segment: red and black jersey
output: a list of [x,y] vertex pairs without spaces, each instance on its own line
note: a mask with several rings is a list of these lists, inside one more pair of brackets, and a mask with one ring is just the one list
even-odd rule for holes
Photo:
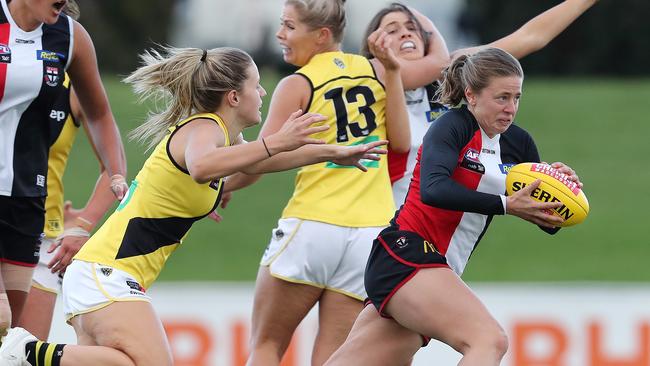
[[451,268],[460,275],[463,271],[470,256],[488,227],[493,215],[505,214],[505,178],[509,168],[521,162],[539,162],[539,155],[532,137],[520,127],[513,125],[504,133],[490,138],[482,131],[477,122],[465,105],[444,113],[430,127],[423,140],[423,144],[418,153],[417,163],[404,205],[395,215],[393,222],[399,229],[415,232],[434,245],[446,258]]
[[33,31],[27,32],[19,28],[12,18],[5,0],[0,0],[1,7],[0,16],[0,195],[16,197],[42,197],[46,195],[46,180],[49,148],[65,120],[63,111],[57,109],[56,102],[59,96],[67,91],[63,86],[66,68],[70,62],[73,45],[73,22],[67,15],[61,15],[54,25],[43,24]]

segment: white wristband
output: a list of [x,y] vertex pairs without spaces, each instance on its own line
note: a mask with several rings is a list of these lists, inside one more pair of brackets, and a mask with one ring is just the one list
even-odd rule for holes
[[504,216],[507,212],[507,197],[504,195],[500,195],[500,199],[501,198],[504,211],[503,212]]
[[90,233],[84,229],[83,228],[74,226],[69,228],[65,229],[63,233],[57,237],[57,241],[69,236],[84,237],[89,237]]

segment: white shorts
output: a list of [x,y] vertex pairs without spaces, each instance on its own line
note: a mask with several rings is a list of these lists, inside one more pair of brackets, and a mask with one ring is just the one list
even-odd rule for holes
[[39,261],[35,269],[32,280],[32,286],[48,292],[56,294],[60,293],[62,281],[62,275],[59,273],[52,273],[50,269],[47,266],[54,256],[56,251],[49,253],[47,252],[50,246],[55,242],[55,238],[44,237],[41,241]]
[[345,227],[314,221],[291,218],[279,219],[278,227],[273,230],[271,240],[263,256],[260,265],[269,267],[270,274],[277,278],[296,283],[306,284],[341,293],[359,300],[363,300],[367,297],[364,285],[364,272],[373,241],[384,227]]
[[104,265],[77,260],[74,261],[68,266],[63,279],[62,290],[63,309],[67,321],[77,315],[83,314],[98,310],[118,301],[145,301],[150,302],[150,297],[146,295],[145,291],[133,276],[126,272]]

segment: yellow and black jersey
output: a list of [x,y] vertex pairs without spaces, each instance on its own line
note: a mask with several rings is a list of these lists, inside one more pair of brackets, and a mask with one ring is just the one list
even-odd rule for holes
[[98,263],[120,269],[134,276],[144,288],[148,288],[158,276],[169,256],[180,244],[194,222],[204,217],[215,209],[220,199],[223,179],[203,184],[198,183],[191,178],[188,171],[177,164],[171,156],[169,148],[171,137],[188,122],[200,118],[211,119],[222,128],[225,136],[225,146],[230,145],[227,129],[222,119],[214,114],[197,114],[180,122],[169,129],[169,133],[156,147],[132,183],[128,192],[116,210],[99,230],[92,236],[75,257],[75,259]]
[[[384,87],[378,79],[370,62],[361,56],[339,52],[329,52],[316,55],[296,73],[309,81],[312,92],[307,111],[326,115],[330,129],[312,136],[323,140],[330,144],[353,145],[386,139],[385,110],[386,96]],[[328,162],[303,167],[297,174],[295,191],[283,213],[284,218],[293,217],[323,222],[346,227],[363,227],[387,225],[394,211],[386,159],[383,155],[380,161],[366,161],[362,163],[369,169],[365,173],[354,167],[341,166]]]
[[55,104],[50,114],[52,120],[51,129],[51,134],[54,141],[50,147],[49,151],[47,181],[47,190],[48,194],[45,203],[45,218],[44,233],[46,237],[55,238],[63,232],[63,207],[64,203],[63,184],[63,176],[71,149],[79,129],[79,122],[77,122],[71,112],[70,103],[69,75],[65,74],[64,89]]

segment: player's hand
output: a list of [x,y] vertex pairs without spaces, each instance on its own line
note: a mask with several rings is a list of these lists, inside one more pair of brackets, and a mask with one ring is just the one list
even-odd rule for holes
[[[223,194],[221,198],[221,202],[219,206],[220,208],[225,209],[227,206],[232,197],[232,192],[228,192]],[[223,220],[223,216],[222,215],[218,213],[217,208],[208,215],[208,219],[209,218],[218,223],[219,223]]]
[[537,179],[532,183],[527,185],[522,189],[516,192],[512,195],[506,198],[506,213],[516,216],[540,226],[553,228],[564,222],[564,219],[551,213],[553,210],[562,206],[562,202],[539,202],[530,197],[534,190],[539,187],[541,180]]
[[581,189],[583,186],[583,184],[573,169],[561,162],[555,162],[551,164],[550,165],[550,166],[562,173],[566,175],[567,175],[568,179],[576,183]]
[[345,146],[335,145],[335,152],[336,158],[332,159],[331,161],[336,164],[346,166],[354,166],[366,173],[367,169],[362,163],[362,160],[371,160],[375,161],[380,160],[380,156],[387,153],[386,149],[381,149],[378,147],[387,145],[389,141],[383,140],[357,145]]
[[76,218],[80,215],[83,210],[74,208],[72,202],[68,200],[64,202],[63,213],[64,217],[64,223],[70,223],[74,222]]
[[128,185],[123,175],[117,174],[113,174],[110,179],[111,179],[110,187],[112,191],[118,200],[122,200],[124,196],[125,196],[129,189]]
[[4,337],[7,333],[8,330],[11,326],[12,313],[7,296],[6,292],[1,292],[0,295],[0,338]]
[[367,39],[369,50],[383,65],[387,71],[392,71],[399,70],[400,66],[399,62],[392,48],[391,49],[392,40],[382,28],[375,30]]
[[271,155],[281,152],[294,150],[306,144],[325,144],[324,140],[309,137],[310,135],[328,130],[329,126],[325,125],[314,126],[314,124],[326,120],[325,116],[315,113],[303,113],[302,110],[298,110],[292,113],[279,131],[271,135],[264,138]]
[[63,273],[67,267],[71,262],[73,258],[89,238],[90,234],[84,229],[77,227],[72,227],[65,230],[48,249],[48,253],[56,252],[54,256],[47,266],[51,271],[53,273]]

